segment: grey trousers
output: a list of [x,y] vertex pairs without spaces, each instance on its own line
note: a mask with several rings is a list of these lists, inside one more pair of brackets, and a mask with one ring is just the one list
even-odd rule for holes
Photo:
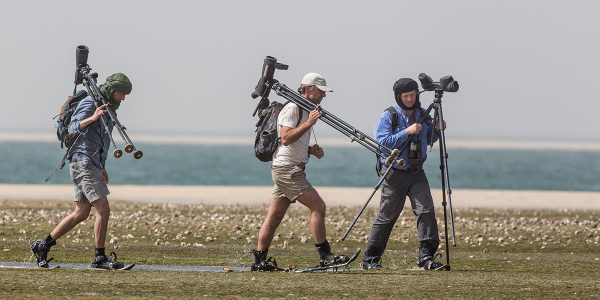
[[[394,169],[388,179],[383,181],[381,188],[381,199],[379,211],[373,222],[370,233],[367,247],[364,253],[364,261],[378,262],[383,254],[395,223],[403,209],[407,195],[409,197],[413,212],[417,217],[417,224],[418,240],[420,241],[419,252],[419,257],[421,258],[434,255],[439,244],[439,236],[437,222],[435,216],[434,205],[428,181],[424,171],[422,170],[415,174],[410,171],[403,171]],[[382,174],[386,170],[386,166],[383,166]]]

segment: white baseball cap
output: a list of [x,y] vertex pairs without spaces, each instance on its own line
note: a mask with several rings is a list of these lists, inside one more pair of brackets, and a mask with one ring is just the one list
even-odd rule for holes
[[310,86],[311,85],[317,86],[321,91],[328,92],[334,91],[330,88],[326,86],[326,81],[320,74],[316,73],[307,73],[303,78],[301,84]]

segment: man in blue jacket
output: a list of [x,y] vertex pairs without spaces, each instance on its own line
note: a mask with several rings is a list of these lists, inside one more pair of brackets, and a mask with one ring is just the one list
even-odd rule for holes
[[[407,163],[403,166],[393,165],[393,169],[381,186],[381,197],[380,208],[371,228],[367,247],[364,253],[363,269],[377,269],[382,267],[379,263],[384,252],[392,230],[396,221],[403,209],[407,195],[410,200],[413,212],[417,217],[417,225],[418,237],[420,244],[418,266],[428,270],[439,270],[444,266],[433,258],[439,245],[439,236],[433,201],[427,178],[422,166],[427,157],[426,149],[429,141],[435,142],[437,138],[431,118],[419,125],[418,121],[423,117],[424,112],[419,100],[418,84],[410,78],[401,78],[393,86],[395,99],[397,103],[391,111],[386,110],[380,118],[374,130],[376,140],[387,147],[393,149],[398,149],[411,135],[410,144],[400,156]],[[382,175],[388,167],[382,157]],[[393,113],[397,121],[393,129]]]
[[[71,118],[68,130],[70,134],[78,134],[67,156],[70,161],[70,172],[74,185],[76,207],[75,211],[63,219],[59,224],[45,239],[35,242],[31,247],[39,267],[49,268],[47,256],[51,246],[56,245],[56,240],[71,230],[78,224],[88,218],[92,206],[96,208],[97,215],[94,228],[95,246],[95,257],[90,266],[91,268],[114,269],[119,269],[123,267],[122,263],[109,260],[105,253],[105,242],[110,211],[109,204],[107,198],[109,191],[107,185],[109,181],[105,167],[105,163],[110,145],[109,135],[105,132],[101,116],[107,113],[107,105],[115,112],[133,88],[127,76],[121,73],[117,73],[108,77],[105,83],[98,88],[108,103],[97,108],[91,96],[81,100]],[[113,127],[109,121],[107,126],[111,135]]]

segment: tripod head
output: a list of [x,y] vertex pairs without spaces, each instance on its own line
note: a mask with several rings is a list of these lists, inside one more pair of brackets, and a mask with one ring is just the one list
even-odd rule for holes
[[426,91],[435,91],[457,92],[459,88],[458,82],[454,80],[452,76],[450,75],[440,78],[439,82],[434,82],[431,77],[424,73],[420,73],[418,78],[421,83],[422,88]]
[[269,105],[268,97],[273,84],[278,81],[273,78],[275,69],[284,70],[288,70],[288,65],[278,63],[276,58],[270,56],[266,56],[263,65],[262,71],[262,75],[254,91],[251,96],[254,100],[260,96],[261,98],[252,116],[255,116],[256,112],[265,108]]

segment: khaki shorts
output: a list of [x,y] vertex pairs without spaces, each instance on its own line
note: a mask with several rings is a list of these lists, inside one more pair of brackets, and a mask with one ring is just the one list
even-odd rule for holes
[[84,155],[77,156],[77,161],[72,161],[70,164],[70,171],[71,177],[75,185],[74,188],[75,195],[74,200],[76,202],[82,202],[92,203],[97,200],[105,197],[110,194],[106,183],[100,169],[98,169],[88,157]]
[[274,183],[274,189],[272,195],[273,198],[288,198],[293,204],[299,196],[309,191],[313,188],[306,178],[304,170],[304,165],[294,165],[290,166],[272,166],[271,171]]

